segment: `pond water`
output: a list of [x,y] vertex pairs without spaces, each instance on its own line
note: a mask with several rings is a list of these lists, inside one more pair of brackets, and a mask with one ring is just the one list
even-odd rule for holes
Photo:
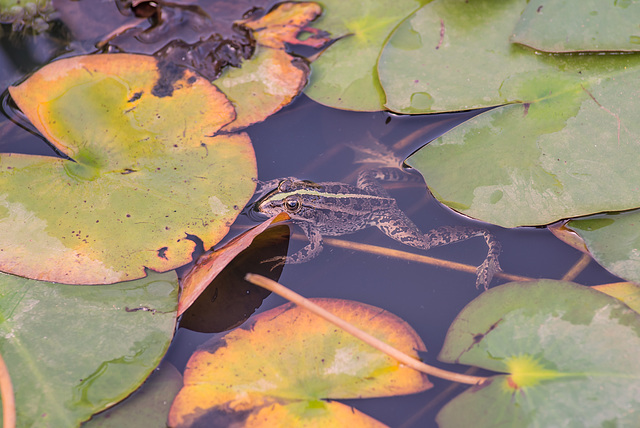
[[[483,291],[475,289],[475,275],[408,261],[325,245],[319,256],[304,264],[285,265],[279,282],[307,297],[330,297],[354,300],[383,308],[401,317],[415,329],[424,341],[429,352],[423,356],[424,362],[463,373],[468,367],[451,367],[438,362],[436,357],[442,346],[447,329],[459,311]],[[264,180],[289,176],[316,181],[336,181],[354,183],[357,165],[353,165],[354,153],[346,145],[373,138],[390,147],[407,136],[419,134],[401,154],[406,155],[475,113],[461,113],[414,117],[402,117],[386,113],[360,113],[339,111],[319,105],[303,96],[291,105],[262,123],[249,128],[258,161],[259,178]],[[527,228],[507,229],[483,225],[492,231],[502,243],[500,262],[504,272],[525,277],[561,279],[581,257],[581,253],[558,240],[546,228]],[[400,397],[344,401],[392,427],[435,427],[434,417],[439,408],[463,388],[459,387],[440,401],[439,397],[452,383],[431,378],[436,387],[421,394]],[[424,186],[412,183],[388,189],[401,207],[424,232],[442,225],[482,224],[464,217],[441,205],[426,192]],[[376,228],[368,228],[340,239],[417,253],[476,266],[482,262],[487,252],[483,238],[477,238],[423,252],[405,246],[387,237]],[[166,358],[182,370],[192,352],[212,336],[180,328]],[[593,285],[619,280],[592,261],[574,280],[580,284]],[[289,255],[307,244],[299,229],[292,227],[294,238],[290,241]],[[257,311],[265,311],[286,302],[280,296],[270,295]],[[241,216],[236,223],[238,232],[255,223]],[[244,266],[236,271],[238,278],[258,267]],[[495,286],[509,281],[497,276],[490,285]]]
[[[458,312],[483,291],[475,288],[474,274],[348,249],[326,244],[324,250],[318,257],[304,264],[285,266],[279,279],[282,284],[307,297],[330,297],[354,300],[377,306],[397,315],[409,323],[425,342],[428,352],[422,356],[426,363],[463,373],[467,368],[446,366],[436,360],[448,328]],[[411,117],[403,117],[383,112],[359,113],[334,110],[317,104],[301,95],[295,102],[267,120],[248,129],[255,148],[260,180],[291,176],[317,181],[355,182],[354,152],[347,145],[373,139],[393,149],[399,141],[407,141],[402,147],[394,149],[397,155],[403,158],[457,124],[473,116],[473,112]],[[509,230],[483,225],[492,231],[502,243],[500,263],[505,273],[526,277],[560,279],[582,258],[581,253],[558,240],[545,228],[521,228]],[[392,427],[435,427],[434,417],[441,406],[464,388],[450,389],[451,383],[431,378],[436,387],[421,394],[383,399],[349,400],[344,401]],[[423,232],[444,225],[477,224],[437,203],[422,184],[404,183],[387,188],[400,206]],[[407,251],[476,266],[481,263],[486,254],[486,246],[481,237],[424,252],[405,246],[387,237],[376,228],[370,228],[338,239]],[[46,143],[4,118],[0,124],[0,151],[52,155],[56,155]],[[40,54],[41,50],[27,50],[34,55],[16,54],[15,48],[5,40],[5,48],[0,56],[3,83],[5,87],[37,64],[44,63],[49,56]],[[166,359],[182,371],[190,356],[199,345],[220,333],[202,333],[179,327]],[[587,286],[620,280],[592,261],[573,280]],[[289,245],[289,255],[307,244],[299,229],[292,227],[293,236]],[[256,223],[241,215],[232,228],[229,237],[240,233]],[[256,311],[262,311],[284,304],[284,299],[271,294]],[[255,265],[245,265],[234,273],[239,277],[260,267]],[[493,280],[492,287],[509,281],[498,275]],[[27,39],[27,44],[35,44],[36,39]]]

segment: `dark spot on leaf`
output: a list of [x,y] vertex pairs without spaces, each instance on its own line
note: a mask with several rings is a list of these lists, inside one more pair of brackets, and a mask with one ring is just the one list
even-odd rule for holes
[[158,257],[162,258],[166,260],[168,260],[167,256],[166,255],[167,250],[168,252],[168,247],[165,246],[157,250],[158,256]]
[[192,84],[196,82],[197,78],[195,76],[191,76],[187,81],[188,84]]
[[543,8],[543,5],[540,5],[537,9],[537,13],[540,13]]
[[524,103],[523,108],[524,106],[524,110],[523,117],[526,117],[527,113],[528,115],[529,106],[530,108],[530,103]]
[[137,92],[127,101],[130,102],[130,103],[136,101],[142,97],[143,91],[138,91],[140,92]]
[[180,67],[173,63],[165,60],[157,60],[157,64],[160,75],[155,85],[152,90],[153,95],[159,98],[170,96],[172,96],[174,88],[174,83],[183,78],[185,72],[184,68]]
[[137,171],[129,168],[126,168],[120,173],[124,175],[125,174],[129,174]]

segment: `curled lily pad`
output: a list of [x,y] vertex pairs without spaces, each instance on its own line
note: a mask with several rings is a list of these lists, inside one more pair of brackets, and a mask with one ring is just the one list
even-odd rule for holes
[[196,300],[224,268],[231,262],[244,250],[251,245],[256,236],[257,236],[270,226],[278,222],[285,221],[289,218],[287,213],[281,213],[273,219],[268,220],[235,238],[223,247],[215,250],[208,251],[199,257],[192,268],[183,276],[181,283],[182,292],[178,306],[178,316],[182,315]]
[[141,55],[114,54],[69,58],[49,64],[10,91],[17,104],[43,135],[62,153],[71,159],[14,154],[2,154],[0,161],[0,270],[28,277],[66,283],[111,283],[145,276],[145,267],[158,271],[173,269],[190,261],[197,236],[208,248],[221,239],[254,190],[256,170],[254,154],[248,137],[244,134],[216,136],[216,131],[234,119],[233,107],[216,87],[194,73]]

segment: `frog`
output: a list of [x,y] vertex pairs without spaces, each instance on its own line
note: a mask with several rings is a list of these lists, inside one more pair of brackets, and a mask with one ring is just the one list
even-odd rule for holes
[[272,258],[264,261],[281,265],[285,263],[295,264],[307,262],[317,256],[323,250],[323,236],[342,236],[370,227],[376,227],[389,237],[403,244],[419,249],[424,250],[465,240],[479,236],[483,237],[488,247],[488,252],[486,258],[476,271],[476,288],[483,287],[487,290],[494,275],[501,270],[498,258],[501,250],[501,244],[491,232],[483,228],[468,226],[442,226],[424,233],[414,223],[399,207],[396,200],[381,186],[380,181],[397,181],[404,180],[407,174],[402,175],[402,171],[393,168],[363,169],[359,174],[355,186],[338,182],[316,182],[289,177],[262,182],[258,198],[250,207],[251,213],[271,217],[283,212],[287,213],[291,221],[303,231],[309,242],[306,246],[294,254]]

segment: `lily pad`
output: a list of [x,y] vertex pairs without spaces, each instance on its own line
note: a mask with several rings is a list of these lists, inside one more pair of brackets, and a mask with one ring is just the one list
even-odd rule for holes
[[477,427],[516,426],[520,427],[575,426],[585,427],[620,426],[636,426],[640,420],[640,363],[637,356],[640,351],[640,315],[613,297],[579,285],[561,281],[543,280],[535,282],[509,283],[482,294],[463,309],[449,329],[444,346],[439,356],[440,361],[472,365],[509,374],[496,376],[483,385],[470,388],[450,402],[438,413],[437,420],[440,427],[472,426]]
[[[565,218],[592,214],[596,212],[631,209],[640,206],[640,196],[635,190],[640,174],[636,168],[623,166],[639,156],[640,125],[636,119],[636,100],[640,92],[635,83],[640,77],[640,57],[627,55],[556,57],[536,55],[531,51],[508,42],[510,31],[516,24],[525,2],[515,0],[508,2],[489,2],[435,1],[425,6],[399,28],[388,44],[381,58],[380,73],[393,110],[406,113],[429,112],[492,106],[509,103],[476,116],[425,147],[408,159],[408,164],[420,170],[432,192],[441,202],[469,216],[506,227],[547,224]],[[392,46],[401,42],[395,36],[410,33],[421,39],[430,50],[420,47],[412,55],[423,59],[418,63]],[[445,24],[444,37],[438,49],[440,34],[432,27],[441,21]],[[383,68],[389,80],[385,83]]]
[[537,50],[547,52],[565,52],[640,51],[640,28],[637,24],[640,20],[640,3],[633,1],[621,1],[605,2],[598,0],[537,0],[528,3],[510,41],[525,45]]
[[584,241],[590,253],[594,259],[608,270],[621,278],[640,283],[640,211],[634,210],[628,212],[600,214],[572,220],[567,223],[566,227],[578,234]]
[[182,375],[174,366],[164,360],[157,369],[155,369],[143,385],[123,401],[101,413],[93,416],[90,420],[83,424],[81,428],[114,428],[137,427],[166,427],[166,421],[171,403],[179,391],[182,385]]
[[324,12],[322,17],[313,25],[317,28],[330,32],[332,37],[339,40],[326,50],[322,54],[312,65],[313,72],[309,86],[305,90],[305,94],[317,102],[335,108],[360,111],[378,111],[384,109],[384,93],[380,85],[376,68],[377,61],[383,46],[392,30],[408,15],[417,9],[424,2],[417,0],[369,0],[356,2],[335,0],[321,0]]
[[228,68],[222,76],[214,82],[233,101],[237,114],[236,119],[225,127],[225,131],[237,130],[264,120],[292,101],[302,90],[306,84],[310,70],[308,64],[301,58],[290,55],[285,49],[288,42],[301,43],[296,37],[312,21],[322,12],[318,4],[311,2],[285,2],[279,4],[259,19],[250,18],[236,23],[240,26],[252,30],[257,45],[253,57],[247,61],[243,61],[241,68]]
[[192,267],[184,275],[181,282],[181,294],[178,307],[178,316],[182,315],[202,293],[207,287],[227,265],[233,261],[241,252],[251,245],[254,239],[266,229],[275,223],[288,220],[289,216],[284,212],[272,219],[266,220],[261,224],[238,236],[221,248],[208,251],[201,255]]
[[621,282],[617,283],[605,284],[591,287],[591,288],[607,294],[620,300],[636,312],[640,313],[640,285],[629,282]]
[[4,338],[0,343],[0,351],[8,367],[16,395],[17,426],[72,427],[127,396],[141,384],[158,364],[169,346],[175,326],[178,285],[175,272],[161,274],[150,272],[146,278],[102,287],[64,285],[36,281],[0,273],[0,334]]
[[0,270],[28,277],[66,283],[111,283],[145,276],[145,267],[158,271],[171,270],[190,261],[197,236],[207,248],[219,241],[254,191],[256,170],[254,152],[246,134],[215,136],[216,132],[234,118],[233,106],[217,88],[191,71],[158,62],[154,58],[140,55],[113,54],[68,58],[45,66],[20,85],[10,88],[12,97],[41,133],[62,153],[71,159],[3,153],[0,158]]
[[[361,414],[340,403],[326,403],[322,398],[335,399],[378,397],[419,392],[431,386],[425,375],[408,368],[315,315],[292,304],[287,304],[255,316],[253,322],[207,343],[190,358],[184,374],[184,386],[173,403],[169,418],[169,425],[175,427],[197,426],[202,423],[223,425],[252,426],[262,420],[271,421],[266,426],[326,426],[345,426],[345,422],[354,423],[352,418],[363,419]],[[419,337],[405,322],[381,309],[359,303],[333,299],[313,299],[315,303],[404,352],[415,356],[417,351],[426,349]]]

